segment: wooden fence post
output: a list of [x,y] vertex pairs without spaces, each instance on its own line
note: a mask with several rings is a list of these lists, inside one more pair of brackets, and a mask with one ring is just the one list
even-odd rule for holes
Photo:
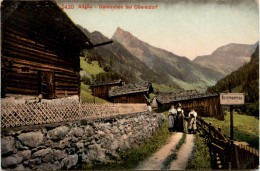
[[[217,129],[213,127],[211,123],[208,123],[203,120],[199,118],[198,120],[197,120],[199,124],[198,124],[203,133],[207,136],[207,146],[208,144],[211,159],[211,163],[212,169],[219,169],[217,161],[217,157],[221,158],[222,168],[223,169],[255,169],[259,164],[259,152],[254,149],[250,147],[241,144],[238,146],[234,144],[234,141],[229,138],[224,134],[221,133],[221,129],[219,126]],[[218,149],[215,147],[219,147],[218,146],[222,147],[224,149],[223,153],[219,153]]]
[[211,160],[211,164],[213,169],[218,169],[217,164],[216,157],[216,153],[212,147],[212,132],[211,123],[209,123],[208,130],[209,130],[208,137],[209,141],[208,143],[210,152],[211,156],[210,154]]
[[234,142],[233,140],[229,141],[231,142],[230,145],[230,153],[231,165],[231,169],[235,169],[236,167],[235,157]]
[[221,131],[221,127],[219,125],[218,130],[220,133]]
[[235,145],[234,144],[235,151],[235,155],[236,167],[237,165],[236,169],[240,170],[240,163],[239,158],[238,149],[236,148],[239,148]]
[[211,141],[212,139],[212,135],[211,131],[212,133],[211,127],[211,123],[209,123],[209,128],[208,126],[209,130],[209,135]]
[[229,154],[229,144],[230,143],[226,142],[224,144],[224,160],[222,161],[224,161],[223,165],[223,169],[227,169],[225,170],[229,169],[229,156],[228,158]]

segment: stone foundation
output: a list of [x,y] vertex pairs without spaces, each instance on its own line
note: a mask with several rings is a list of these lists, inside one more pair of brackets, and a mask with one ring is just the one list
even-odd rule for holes
[[158,119],[157,114],[151,114],[148,112],[142,112],[144,113],[139,113],[123,115],[107,118],[91,120],[86,120],[71,122],[26,127],[2,129],[1,141],[2,161],[2,168],[7,169],[15,169],[19,170],[34,169],[46,170],[69,169],[80,169],[83,164],[87,164],[93,162],[103,162],[118,157],[119,152],[124,152],[130,149],[137,147],[152,135],[158,127]]

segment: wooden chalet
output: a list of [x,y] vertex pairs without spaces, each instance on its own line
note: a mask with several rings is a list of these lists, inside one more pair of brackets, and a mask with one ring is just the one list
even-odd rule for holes
[[125,82],[123,80],[119,79],[117,80],[102,82],[93,82],[90,86],[90,87],[92,91],[92,95],[106,100],[109,100],[109,91],[112,87],[117,86],[121,86],[125,85]]
[[153,90],[152,84],[148,82],[143,82],[141,83],[137,83],[127,84],[124,86],[119,86],[111,88],[111,89],[109,92],[109,96],[115,104],[116,103],[147,103],[147,101],[145,97],[149,98],[149,94],[154,91]]
[[223,121],[224,117],[222,108],[220,104],[220,98],[219,93],[200,93],[199,91],[195,90],[189,90],[187,91],[183,91],[175,93],[158,93],[155,98],[158,108],[162,110],[169,110],[172,105],[176,105],[177,103],[181,103],[182,107],[182,108],[186,114],[191,110],[191,107],[194,107],[196,112],[198,113],[198,116],[210,116],[215,117]]
[[1,96],[4,97],[17,94],[22,95],[28,95],[39,96],[50,99],[64,97],[74,95],[80,95],[80,63],[79,54],[81,50],[95,47],[84,33],[78,28],[55,2],[50,0],[26,1],[11,1],[3,0],[1,6],[1,41],[2,47],[1,53],[2,57],[1,60],[2,82]]

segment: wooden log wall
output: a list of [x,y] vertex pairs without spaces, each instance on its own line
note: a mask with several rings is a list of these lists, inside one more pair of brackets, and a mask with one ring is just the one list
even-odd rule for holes
[[215,117],[218,119],[223,120],[224,118],[222,107],[221,108],[219,96],[214,96],[216,97],[209,97],[197,99],[195,99],[183,101],[179,102],[182,104],[182,108],[188,108],[189,111],[192,108],[190,107],[195,107],[195,112],[197,108],[197,112],[199,116],[204,116]]
[[[17,10],[12,13],[8,20],[4,20],[1,25],[2,35],[2,55],[1,62],[2,80],[2,91],[6,94],[39,95],[43,91],[43,87],[46,81],[53,89],[46,98],[56,98],[72,95],[80,95],[80,79],[79,74],[80,64],[78,55],[79,51],[73,47],[69,47],[65,44],[57,39],[57,37],[51,35],[60,34],[56,32],[51,32],[51,26],[47,25],[47,23],[34,22],[31,16],[23,14]],[[42,80],[44,73],[49,73],[51,80]],[[38,30],[40,26],[42,29]]]
[[109,90],[114,86],[118,86],[121,84],[112,84],[110,85],[95,86],[91,86],[92,94],[94,96],[96,96],[103,99],[108,100],[109,100]]
[[191,109],[191,107],[194,107],[196,112],[198,113],[198,116],[215,117],[218,119],[223,120],[224,120],[224,116],[222,108],[220,104],[220,101],[219,96],[214,96],[216,97],[208,97],[197,99],[185,100],[177,102],[175,102],[171,104],[163,104],[159,105],[160,108],[164,110],[169,110],[172,105],[177,105],[177,103],[181,103],[183,109],[185,113],[188,113]]
[[128,94],[120,96],[113,97],[113,102],[116,103],[145,103],[147,102],[144,96],[144,95],[148,96],[147,94],[143,93],[135,93],[133,94]]

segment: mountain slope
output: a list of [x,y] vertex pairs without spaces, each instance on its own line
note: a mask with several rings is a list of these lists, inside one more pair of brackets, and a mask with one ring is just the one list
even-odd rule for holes
[[245,93],[245,97],[246,104],[243,109],[247,114],[249,114],[257,116],[259,115],[259,46],[258,46],[253,54],[252,54],[250,62],[241,67],[237,70],[233,72],[217,82],[215,86],[209,87],[207,91],[212,91],[227,92],[229,87],[229,81],[231,81],[233,92],[241,92]]
[[[107,70],[113,72],[118,73],[124,77],[123,79],[128,82],[145,81],[143,80],[149,81],[153,83],[168,85],[177,89],[180,89],[180,87],[172,81],[169,77],[160,75],[161,74],[156,73],[137,58],[126,49],[118,42],[114,41],[113,44],[97,47],[91,50],[86,51],[85,53],[88,57],[98,61],[102,67],[107,67]],[[94,44],[104,42],[110,40],[99,32],[95,31],[96,32],[91,33],[86,29],[80,26],[78,26],[90,39]]]
[[240,44],[236,44],[232,43],[221,47],[217,49],[210,55],[200,56],[196,57],[193,61],[203,66],[210,68],[212,68],[221,73],[224,75],[226,75],[230,73],[240,67],[244,64],[250,61],[250,57],[253,52],[254,52],[256,47],[258,43],[252,45]]
[[158,74],[171,77],[171,79],[178,83],[182,87],[199,88],[203,88],[209,85],[213,85],[216,81],[220,79],[223,75],[215,71],[208,68],[203,67],[195,63],[195,64],[187,58],[178,56],[172,53],[162,49],[154,47],[142,41],[135,37],[130,33],[120,28],[118,28],[114,34],[112,39],[121,43],[125,48],[139,59]]

